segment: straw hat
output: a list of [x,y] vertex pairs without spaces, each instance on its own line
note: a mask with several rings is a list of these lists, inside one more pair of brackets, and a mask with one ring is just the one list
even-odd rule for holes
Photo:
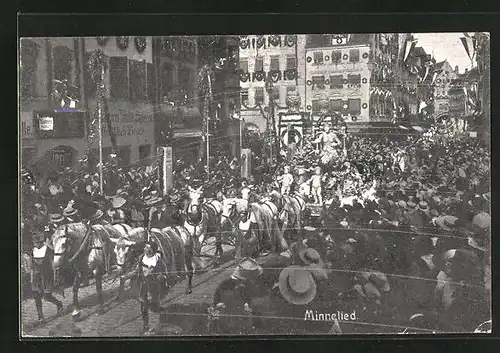
[[118,197],[113,197],[112,202],[113,208],[119,208],[123,206],[126,202],[126,199],[125,199],[121,197],[117,196]]
[[417,204],[416,206],[416,203],[410,200],[410,201],[407,202],[407,206],[410,208],[416,208]]
[[49,218],[49,221],[52,223],[58,223],[64,221],[64,217],[60,214],[56,213],[58,214],[51,214]]
[[452,227],[455,227],[455,224],[458,219],[459,218],[454,216],[448,215],[443,215],[445,216],[438,217],[432,221],[434,224],[445,230],[450,231],[452,230]]
[[77,210],[72,207],[72,205],[70,205],[64,209],[63,212],[63,216],[66,217],[70,217],[75,215],[79,212]]
[[387,278],[386,275],[379,271],[366,271],[368,272],[363,272],[361,273],[361,277],[375,285],[380,291],[387,292],[390,290],[390,286]]
[[428,203],[425,201],[420,201],[418,205],[419,210],[424,211],[428,211],[429,209]]
[[294,259],[302,265],[305,265],[307,270],[309,270],[313,276],[317,280],[324,280],[328,279],[328,276],[324,261],[322,260],[320,255],[318,251],[312,248],[309,248],[304,245],[303,241],[299,241],[292,244],[290,248]]
[[253,280],[258,277],[263,273],[263,269],[254,259],[250,258],[243,258],[240,262],[236,268],[231,276],[233,279],[244,280]]
[[289,266],[281,271],[279,278],[279,290],[285,300],[291,304],[298,305],[306,305],[313,301],[317,293],[316,284],[313,277],[309,271],[299,266]]

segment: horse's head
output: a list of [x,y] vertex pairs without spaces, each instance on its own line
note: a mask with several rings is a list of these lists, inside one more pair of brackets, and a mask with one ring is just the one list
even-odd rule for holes
[[189,200],[188,213],[198,213],[200,204],[201,204],[200,200],[203,193],[202,186],[198,187],[200,188],[195,189],[190,186],[188,186],[189,196]]
[[65,225],[56,229],[52,235],[51,240],[54,252],[53,267],[56,269],[60,268],[68,258],[71,251],[74,245],[74,240],[75,236],[74,231],[69,225]]
[[236,200],[232,198],[225,198],[224,196],[222,203],[221,224],[221,228],[222,228],[226,225],[228,221],[230,221],[234,219],[236,215]]
[[131,253],[130,249],[135,247],[138,244],[134,241],[130,241],[124,237],[117,238],[109,238],[115,244],[114,251],[116,258],[116,263],[118,270],[122,271],[125,265],[126,265],[127,261],[130,257]]

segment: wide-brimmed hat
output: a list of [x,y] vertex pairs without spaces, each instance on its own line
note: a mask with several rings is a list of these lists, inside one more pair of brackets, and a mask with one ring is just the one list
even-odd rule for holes
[[64,209],[63,212],[63,216],[66,217],[70,217],[75,215],[79,212],[70,205]]
[[112,204],[113,208],[119,208],[123,206],[126,202],[126,199],[123,198],[119,196],[117,196],[112,198]]
[[245,258],[241,260],[231,276],[236,279],[243,280],[252,280],[260,276],[263,272],[262,268],[254,259],[250,258]]
[[429,209],[428,203],[425,201],[420,201],[418,205],[419,210],[424,211],[428,211]]
[[64,221],[64,217],[61,214],[57,213],[55,214],[50,214],[49,218],[49,222],[54,223],[58,223]]
[[163,199],[163,198],[156,196],[149,196],[144,199],[144,204],[148,207],[154,207],[165,203]]
[[415,208],[417,207],[416,203],[410,200],[410,201],[407,202],[407,206],[410,208]]
[[450,231],[455,227],[455,224],[458,219],[458,217],[453,216],[449,215],[445,215],[435,218],[433,221],[434,224],[445,230]]
[[390,290],[390,285],[389,283],[386,275],[379,271],[368,270],[370,271],[361,272],[360,275],[363,278],[368,282],[370,282],[374,284],[380,291],[387,292]]
[[307,305],[315,299],[317,291],[315,280],[310,272],[302,267],[293,265],[285,268],[281,271],[279,278],[279,290],[285,300],[290,303],[296,305]]

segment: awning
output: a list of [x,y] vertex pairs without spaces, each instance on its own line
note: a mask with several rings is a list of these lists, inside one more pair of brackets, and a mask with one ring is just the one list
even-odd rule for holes
[[[200,138],[204,136],[204,134],[201,130],[197,129],[181,129],[177,130],[174,130],[174,138]],[[213,136],[211,133],[208,137]]]

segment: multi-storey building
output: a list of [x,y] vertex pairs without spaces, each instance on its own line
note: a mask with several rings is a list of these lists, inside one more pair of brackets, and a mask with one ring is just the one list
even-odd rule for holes
[[[91,80],[87,63],[91,52],[97,49],[102,49],[107,67],[105,82],[107,89],[108,108],[119,153],[123,164],[130,164],[150,157],[154,147],[154,120],[153,116],[154,82],[152,59],[152,37],[97,37],[75,38],[22,38],[20,45],[20,108],[22,139],[22,164],[39,163],[50,170],[72,165],[84,155],[87,141],[87,126],[89,119],[94,119],[96,87]],[[61,102],[61,98],[56,91],[61,82],[66,82],[71,95],[75,100],[69,103]],[[103,155],[107,158],[111,151],[110,134],[103,120]],[[98,138],[93,141],[90,159],[96,161]]]
[[437,117],[444,114],[448,113],[449,109],[449,97],[448,93],[451,87],[453,82],[457,79],[459,75],[458,70],[458,66],[453,69],[447,60],[446,60],[434,64],[434,68],[433,68],[436,73],[435,77],[432,77],[433,82],[434,94],[434,116]]
[[369,55],[370,49],[369,44],[351,45],[339,35],[338,39],[341,44],[337,45],[335,40],[330,46],[311,48],[306,49],[306,84],[305,94],[306,110],[312,113],[313,122],[319,120],[325,112],[338,112],[345,117],[346,122],[368,122],[370,118],[369,111],[370,89],[370,83]]
[[[306,35],[287,35],[275,34],[273,35],[252,35],[240,37],[239,50],[241,98],[241,115],[248,127],[258,131],[263,132],[270,128],[269,109],[270,100],[275,101],[274,113],[277,117],[280,112],[286,112],[287,96],[298,93],[301,98],[300,110],[305,111],[304,97],[305,93],[304,87],[305,69],[305,49]],[[266,87],[266,80],[272,81],[272,86],[269,93]]]

